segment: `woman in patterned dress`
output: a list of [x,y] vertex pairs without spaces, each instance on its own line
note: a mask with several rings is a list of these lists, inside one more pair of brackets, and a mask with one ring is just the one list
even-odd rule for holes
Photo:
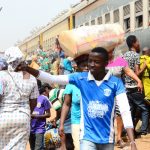
[[36,79],[32,76],[25,72],[15,72],[17,71],[17,67],[23,59],[23,55],[21,51],[16,47],[12,47],[5,51],[5,54],[6,60],[8,64],[8,69],[3,71],[0,71],[0,96],[1,94],[0,103],[0,150],[25,150],[27,142],[28,142],[30,130],[30,114],[35,106],[36,106],[36,99],[38,95],[38,89]]

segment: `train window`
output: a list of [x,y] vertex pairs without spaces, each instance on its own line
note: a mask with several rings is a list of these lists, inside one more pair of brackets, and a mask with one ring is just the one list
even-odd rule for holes
[[89,22],[87,22],[86,21],[85,26],[89,26]]
[[128,5],[123,7],[124,15],[125,16],[130,15],[130,6]]
[[105,15],[105,23],[109,23],[110,21],[110,13],[109,13]]
[[142,0],[139,0],[135,2],[135,11],[136,13],[144,11],[143,10],[143,5]]
[[135,21],[136,28],[142,27],[143,25],[143,5],[142,0],[139,0],[135,2],[135,17],[136,17],[135,19],[136,23]]
[[95,20],[92,20],[91,23],[91,25],[95,25]]
[[114,17],[114,23],[115,23],[119,22],[119,10],[115,10],[113,13]]
[[102,17],[98,17],[97,21],[99,25],[102,24]]
[[125,20],[124,18],[124,28],[126,32],[130,31],[130,18],[126,18]]
[[123,9],[124,23],[124,28],[126,32],[130,31],[130,5],[126,5],[128,6],[124,6]]

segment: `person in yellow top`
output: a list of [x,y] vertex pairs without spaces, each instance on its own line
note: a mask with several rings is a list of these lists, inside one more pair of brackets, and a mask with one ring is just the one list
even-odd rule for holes
[[32,61],[30,65],[31,68],[39,70],[40,67],[37,62],[37,56],[35,55],[32,56]]
[[141,68],[145,65],[146,65],[145,69],[142,74],[141,77],[143,83],[144,89],[145,99],[147,103],[148,101],[149,106],[150,104],[150,49],[147,47],[145,47],[142,52],[142,54],[140,58],[140,68]]

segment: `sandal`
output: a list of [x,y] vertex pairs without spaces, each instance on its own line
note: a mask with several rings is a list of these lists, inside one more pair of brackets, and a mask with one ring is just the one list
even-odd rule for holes
[[118,140],[117,142],[117,146],[120,148],[124,148],[126,146],[126,142],[125,144],[123,140]]

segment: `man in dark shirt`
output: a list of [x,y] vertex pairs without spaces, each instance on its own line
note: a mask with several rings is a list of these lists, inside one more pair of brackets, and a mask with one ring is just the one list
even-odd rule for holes
[[[141,109],[141,114],[142,124],[140,132],[138,134],[142,135],[146,135],[147,134],[148,122],[149,113],[147,108],[144,102],[144,98],[143,94],[139,91],[138,90],[136,81],[127,76],[125,76],[125,85],[127,89],[127,94],[129,101],[129,102],[131,109],[132,116],[133,120],[135,116],[135,111],[137,107],[140,111]],[[124,55],[124,57],[128,62],[129,67],[139,76],[144,70],[146,66],[147,65],[142,66],[144,67],[140,69],[140,58],[139,54],[140,50],[140,47],[138,39],[133,35],[131,35],[127,37],[126,41],[129,48],[129,52],[128,50]]]

